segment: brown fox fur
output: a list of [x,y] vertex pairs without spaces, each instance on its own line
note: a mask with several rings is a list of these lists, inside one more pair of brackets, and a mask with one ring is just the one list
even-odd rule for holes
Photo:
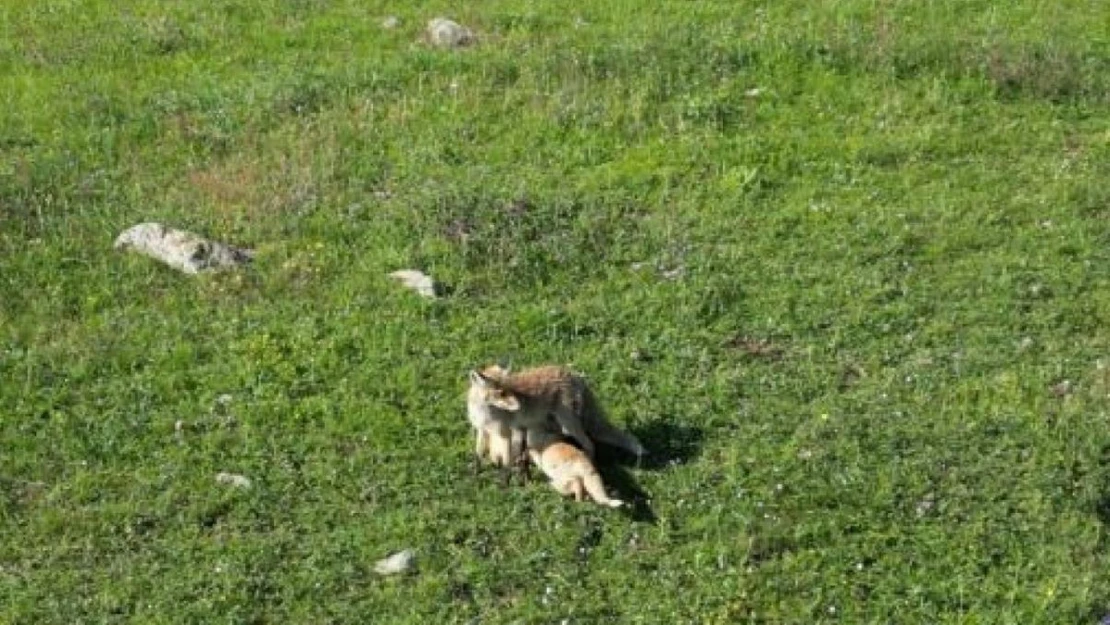
[[640,456],[647,453],[641,443],[632,435],[622,431],[609,423],[596,397],[583,378],[566,367],[556,366],[543,366],[512,372],[495,364],[478,371],[471,371],[468,398],[468,416],[477,431],[477,448],[480,455],[486,426],[492,424],[509,427],[512,435],[510,451],[514,457],[524,452],[524,433],[545,428],[552,415],[560,429],[581,445],[588,458],[592,458],[595,450],[594,440],[618,446]]

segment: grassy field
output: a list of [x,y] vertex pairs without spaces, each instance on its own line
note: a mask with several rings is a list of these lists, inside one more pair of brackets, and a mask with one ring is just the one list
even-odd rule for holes
[[[0,623],[1098,623],[1110,606],[1110,5],[1092,1],[593,2],[570,0],[386,3],[345,0],[6,0],[0,7]],[[588,375],[614,420],[639,435],[654,455],[640,466],[612,457],[602,464],[614,492],[640,500],[633,514],[565,502],[543,483],[503,488],[494,470],[473,475],[463,397],[469,367],[503,358],[517,365],[567,362]],[[153,219],[258,250],[249,270],[191,278],[111,247],[118,231]],[[425,21],[445,14],[477,30],[479,45],[451,52],[419,42]],[[400,288],[385,275],[399,268],[421,268],[448,286],[448,296],[430,302]],[[419,555],[415,574],[382,579],[372,563],[407,546]],[[216,482],[222,470],[249,477],[249,490]]]

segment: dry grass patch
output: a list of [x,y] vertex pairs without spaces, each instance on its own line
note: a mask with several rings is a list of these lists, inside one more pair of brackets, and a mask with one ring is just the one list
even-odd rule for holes
[[334,133],[320,132],[320,127],[313,126],[292,136],[281,136],[266,143],[274,144],[240,153],[185,172],[182,181],[172,193],[181,204],[199,206],[208,211],[214,220],[228,226],[248,221],[254,227],[268,219],[291,215],[303,215],[313,212],[321,203],[334,176],[339,151]]

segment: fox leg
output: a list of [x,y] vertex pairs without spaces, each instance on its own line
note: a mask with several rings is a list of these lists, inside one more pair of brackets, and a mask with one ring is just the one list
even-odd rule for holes
[[519,452],[517,459],[517,467],[520,472],[523,483],[527,484],[531,480],[530,468],[531,464],[528,449],[528,430],[521,430],[521,442]]
[[572,491],[576,502],[582,502],[586,500],[586,492],[581,478],[576,478],[570,481]]
[[478,428],[476,434],[475,451],[473,459],[473,471],[476,475],[480,470],[482,461],[488,452],[490,444],[489,435],[483,428]]
[[586,475],[579,480],[580,485],[585,489],[596,503],[609,507],[615,508],[623,506],[624,502],[618,499],[609,498],[599,474],[595,471]]
[[498,430],[496,440],[493,441],[496,447],[493,454],[495,463],[501,472],[501,481],[502,487],[508,487],[511,483],[513,467],[515,462],[514,449],[514,442],[515,430],[506,427],[502,427]]
[[[512,433],[506,433],[503,428],[501,432],[500,447],[501,454],[500,456],[499,469],[501,472],[501,487],[506,488],[511,485],[512,473],[512,469],[515,456],[513,454],[514,445],[513,444]],[[509,434],[508,438],[505,434]]]
[[527,455],[521,453],[516,462],[516,468],[522,479],[522,483],[527,484],[531,479],[530,467],[531,463]]
[[496,436],[490,436],[490,457],[494,465],[501,467],[509,467],[512,461],[509,448],[510,444],[507,431],[499,431]]
[[519,462],[520,457],[526,453],[526,433],[525,429],[513,427],[510,431],[509,458],[513,462]]
[[527,441],[527,429],[512,427],[509,435],[510,440],[508,453],[506,461],[506,465],[517,470],[517,472],[521,475],[522,483],[527,483],[530,478],[529,461]]
[[576,477],[562,481],[552,481],[553,488],[563,496],[573,496],[575,500],[579,502],[583,501],[585,495],[580,478]]

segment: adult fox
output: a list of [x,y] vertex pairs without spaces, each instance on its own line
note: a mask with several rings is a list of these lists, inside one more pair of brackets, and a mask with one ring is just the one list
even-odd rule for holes
[[536,367],[514,372],[496,365],[491,365],[479,370],[472,370],[467,398],[468,418],[476,431],[476,453],[482,457],[489,444],[489,431],[508,428],[511,435],[509,450],[510,457],[516,459],[525,452],[526,437],[534,434],[541,437],[552,416],[560,429],[578,443],[590,460],[595,456],[595,440],[619,447],[641,457],[647,452],[639,440],[609,423],[596,397],[583,378],[566,367],[552,365]]

